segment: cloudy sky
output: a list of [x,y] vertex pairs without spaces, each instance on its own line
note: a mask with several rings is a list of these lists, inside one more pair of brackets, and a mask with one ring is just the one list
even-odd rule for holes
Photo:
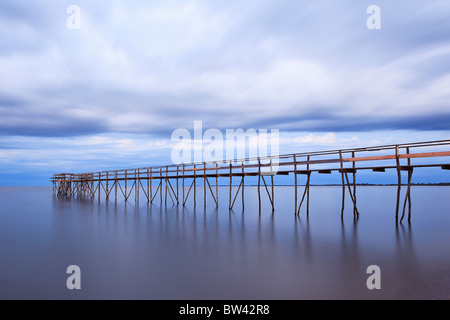
[[[204,128],[280,129],[280,152],[285,152],[445,139],[450,138],[450,3],[446,1],[412,0],[405,1],[263,0],[230,1],[209,0],[119,1],[1,0],[0,9],[0,185],[47,185],[50,174],[61,172],[79,172],[170,163],[171,133],[178,128],[192,129],[195,120],[202,120]],[[368,6],[374,4],[381,8],[381,30],[369,30],[366,25]],[[73,17],[66,9],[73,4],[80,8],[80,30],[66,27]]]

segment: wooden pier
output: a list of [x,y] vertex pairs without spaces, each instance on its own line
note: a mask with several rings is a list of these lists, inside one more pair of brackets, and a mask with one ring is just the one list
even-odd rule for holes
[[[142,193],[148,203],[153,203],[158,197],[161,204],[168,204],[185,206],[191,196],[196,207],[197,191],[197,183],[202,180],[204,208],[207,204],[207,198],[211,197],[215,205],[219,206],[219,178],[225,178],[229,187],[228,204],[230,211],[234,207],[237,197],[241,195],[242,209],[245,205],[244,198],[246,182],[246,177],[257,176],[257,187],[260,213],[263,194],[267,194],[272,211],[275,212],[274,180],[276,176],[293,176],[295,215],[299,215],[304,204],[309,215],[309,198],[311,181],[313,174],[330,174],[334,172],[340,175],[342,190],[341,216],[343,216],[346,196],[349,195],[353,208],[353,214],[356,218],[360,214],[357,207],[356,173],[360,171],[370,171],[377,175],[391,169],[397,173],[397,199],[395,213],[396,220],[401,213],[400,222],[404,219],[407,210],[409,221],[411,217],[411,183],[413,172],[420,169],[434,167],[444,170],[450,170],[450,140],[441,140],[406,144],[388,145],[371,147],[289,154],[276,156],[240,159],[229,161],[207,162],[106,171],[79,174],[67,173],[54,174],[51,178],[53,186],[53,197],[88,197],[100,199],[102,195],[107,200],[113,195],[116,202],[120,193],[127,202],[134,190],[135,202],[139,202]],[[401,195],[402,184],[407,186],[402,206]],[[233,191],[233,178],[238,180],[237,190]],[[402,171],[407,173],[406,183],[402,183]],[[299,184],[301,177],[305,177],[303,185]]]

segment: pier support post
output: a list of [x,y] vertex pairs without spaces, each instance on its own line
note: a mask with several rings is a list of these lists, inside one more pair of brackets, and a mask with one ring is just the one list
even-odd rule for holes
[[274,201],[275,203],[274,194],[274,175],[272,159],[271,157],[270,162],[270,168],[271,176],[270,174],[271,179],[271,183],[272,203],[272,213],[274,213],[275,209]]
[[168,166],[166,166],[165,184],[165,206],[167,206],[167,195],[169,190],[168,189]]
[[136,169],[135,172],[135,202],[138,203],[139,203],[140,189],[140,169],[138,169],[136,174]]
[[[402,216],[400,222],[402,222],[404,218],[405,214],[406,205],[408,202],[408,221],[412,220],[411,219],[411,197],[410,193],[411,189],[411,183],[413,172],[413,168],[411,165],[411,158],[408,158],[407,163],[408,164],[406,168],[405,168],[408,172],[408,180],[407,189],[404,202]],[[406,153],[410,155],[410,150],[408,146],[406,149]]]
[[311,176],[310,165],[310,157],[308,154],[307,159],[307,169],[308,173],[307,182],[307,196],[306,194],[307,200],[307,217],[309,217],[310,198],[310,180]]
[[182,189],[183,203],[182,203],[184,208],[185,204],[185,165],[183,162],[182,171],[183,169],[182,174]]
[[261,195],[260,191],[261,181],[261,164],[260,157],[258,157],[258,192],[259,210],[259,215],[261,215]]
[[196,206],[196,188],[197,190],[196,185],[196,165],[194,165],[194,182],[193,180],[194,188],[194,209]]
[[176,195],[177,205],[179,205],[179,167],[177,164],[176,169]]
[[161,186],[159,191],[160,195],[160,204],[162,207],[163,201],[163,194],[162,190],[163,186],[163,180],[162,167],[160,167],[160,186]]
[[294,212],[296,216],[297,214],[298,194],[298,190],[297,167],[296,155],[294,153],[293,157],[294,163],[294,184],[295,188],[294,191],[295,207],[294,205],[295,210]]
[[230,171],[230,175],[229,173],[230,177],[229,190],[229,210],[233,209],[232,208],[232,163],[230,159],[230,166],[229,164]]
[[124,194],[125,198],[125,202],[129,201],[128,200],[127,184],[128,176],[127,170],[125,170],[125,195]]
[[150,183],[151,183],[150,179],[149,168],[147,168],[147,200],[148,200],[147,202],[149,203],[151,198],[149,197],[151,197],[150,192]]
[[408,180],[407,189],[404,202],[402,216],[400,222],[402,222],[404,218],[405,214],[406,205],[408,202],[408,221],[412,220],[411,219],[411,198],[410,194],[411,188],[411,183],[413,172],[413,168],[408,168]]
[[154,202],[153,201],[153,192],[152,179],[153,181],[152,177],[153,171],[152,173],[152,168],[150,168],[150,193],[149,195],[150,203]]
[[396,211],[395,216],[396,220],[398,220],[398,216],[400,203],[401,187],[401,173],[399,155],[399,148],[398,144],[395,148],[396,164],[397,175],[398,181],[397,194]]
[[204,162],[203,165],[203,174],[204,178],[203,181],[204,197],[204,209],[206,209],[206,185],[207,183],[206,178],[207,180],[206,173],[206,162]]
[[117,175],[117,171],[115,171],[115,201],[117,204],[117,195],[118,187],[117,183],[118,185]]
[[[355,161],[352,162],[353,174],[352,172],[353,178],[353,192],[354,204],[354,208],[353,212],[355,218],[360,213],[357,211],[356,202],[357,204],[356,189],[356,165]],[[355,158],[355,153],[353,150],[352,154],[352,158]]]
[[101,174],[99,171],[98,176],[98,201],[100,201],[101,189],[100,191],[101,187]]
[[343,152],[339,151],[340,161],[341,176],[342,182],[342,197],[341,214],[341,220],[343,217],[345,205],[345,186],[344,175],[343,160],[342,153]]
[[242,165],[242,210],[246,209],[245,208],[244,202],[245,200],[244,188],[245,186],[245,173],[244,166],[245,162],[243,160]]
[[216,207],[218,207],[219,200],[218,195],[218,164],[216,161],[216,175],[215,179],[216,199]]
[[109,173],[107,170],[106,175],[106,197],[105,197],[108,202],[109,198]]
[[305,185],[305,188],[298,208],[296,212],[297,215],[300,215],[300,211],[303,203],[306,197],[307,203],[307,217],[309,217],[309,192],[310,182],[311,172],[308,170],[305,171],[301,173],[304,174],[307,176],[307,177]]

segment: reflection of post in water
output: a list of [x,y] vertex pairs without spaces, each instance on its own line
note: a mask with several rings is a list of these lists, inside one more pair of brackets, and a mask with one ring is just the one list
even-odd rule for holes
[[[359,221],[359,217],[357,216],[356,215],[353,219],[353,229],[351,243],[353,244],[355,249],[356,249],[357,235],[357,226]],[[344,251],[346,251],[347,245],[347,236],[345,230],[345,225],[344,220],[341,220],[341,225],[342,229],[341,230],[342,240]]]
[[[404,285],[409,287],[413,290],[421,285],[421,283],[417,283],[421,277],[420,276],[420,267],[416,256],[414,244],[413,240],[412,227],[410,222],[407,223],[407,227],[400,223],[396,222],[395,227],[396,239],[397,255],[399,272],[397,273],[402,277],[396,280],[404,283]],[[410,292],[410,294],[414,294],[414,292]]]
[[405,251],[409,253],[413,252],[413,243],[411,223],[407,223],[407,228],[405,231],[405,226],[402,224],[396,223],[395,226],[397,249],[399,249],[399,253],[404,253]]
[[[309,216],[308,215],[306,219],[306,223],[305,230],[301,233],[304,234],[304,241],[306,256],[308,262],[312,262],[313,256],[312,244],[310,227],[309,218]],[[302,223],[299,219],[300,223],[301,225]]]
[[268,261],[272,261],[272,263],[276,263],[277,253],[277,241],[275,223],[275,215],[273,214],[265,220],[264,219],[265,224],[264,229],[266,230],[262,230],[262,223],[263,221],[261,216],[258,217],[257,238],[257,248],[258,246],[257,256],[260,261],[260,263],[264,264]]
[[341,248],[342,254],[340,255],[342,263],[342,277],[340,277],[345,284],[347,286],[359,284],[359,278],[354,276],[359,274],[361,270],[365,269],[361,265],[361,260],[358,241],[358,224],[359,218],[356,214],[353,218],[353,222],[351,230],[346,231],[345,226],[344,219],[341,219]]

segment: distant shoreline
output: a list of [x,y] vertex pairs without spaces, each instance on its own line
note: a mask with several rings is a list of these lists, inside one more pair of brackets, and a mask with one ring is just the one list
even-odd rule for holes
[[[450,182],[446,183],[411,183],[411,186],[450,186]],[[381,187],[388,186],[397,186],[399,185],[394,183],[392,184],[379,184],[361,183],[357,183],[354,185],[359,186],[377,186]],[[310,184],[311,188],[313,186],[331,186],[342,187],[342,184]],[[273,186],[295,186],[290,184],[285,185],[281,184],[276,184]],[[253,186],[257,187],[259,185],[255,184],[250,184],[245,186]],[[218,185],[225,187],[230,185],[228,184],[224,184],[222,185]],[[406,182],[401,184],[403,186],[407,186]],[[298,186],[306,186],[303,184],[298,184]],[[233,184],[233,186],[239,186],[234,184]]]
[[[411,186],[450,186],[450,183],[411,183]],[[361,183],[357,183],[356,186],[396,186],[399,184],[379,184]],[[342,186],[342,184],[331,184],[315,185],[311,184],[311,186]],[[404,183],[400,184],[403,186],[407,186],[408,185]]]
[[[447,183],[411,183],[411,186],[450,186],[450,182],[445,182]],[[361,183],[356,183],[356,186],[377,186],[381,187],[390,186],[396,186],[398,185],[394,183],[392,184],[381,184]],[[338,187],[338,186],[342,187],[342,184],[310,184],[311,187],[321,186],[325,187],[328,186],[334,186]],[[8,187],[49,187],[51,188],[53,186],[39,186],[25,185],[23,186],[0,186],[1,187],[3,188]],[[295,185],[287,184],[288,185],[282,184],[276,184],[273,186],[291,186],[293,187]],[[218,186],[223,187],[227,187],[230,185],[228,184],[220,184]],[[259,185],[255,184],[249,184],[245,186],[252,186],[256,187]],[[306,186],[303,184],[298,184],[299,187]],[[403,186],[407,186],[406,182],[401,184]],[[239,186],[234,184],[233,184],[233,186]]]

